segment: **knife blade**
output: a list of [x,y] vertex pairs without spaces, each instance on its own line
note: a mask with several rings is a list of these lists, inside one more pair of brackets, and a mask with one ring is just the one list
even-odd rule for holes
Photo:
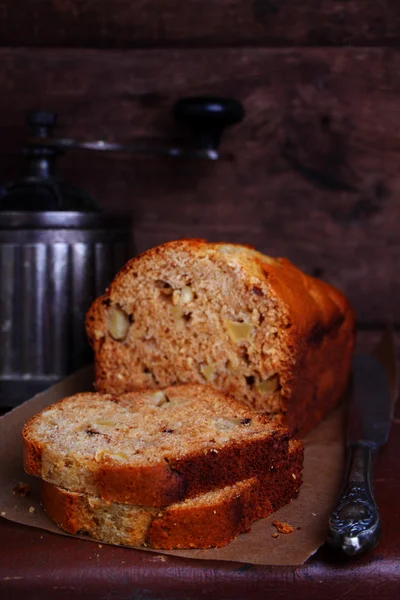
[[332,548],[339,549],[349,556],[357,556],[371,549],[378,543],[381,533],[381,520],[374,496],[372,479],[373,471],[373,459],[376,453],[388,440],[394,409],[396,396],[395,353],[393,333],[387,330],[383,335],[380,344],[374,353],[354,356],[352,367],[352,381],[348,409],[347,432],[347,462],[342,492],[329,520],[327,542]]

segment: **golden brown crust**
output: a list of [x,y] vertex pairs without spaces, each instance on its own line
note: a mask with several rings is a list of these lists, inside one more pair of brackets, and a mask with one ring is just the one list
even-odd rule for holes
[[293,440],[288,462],[284,467],[271,471],[268,475],[256,478],[252,485],[242,487],[239,493],[228,498],[218,506],[204,504],[197,507],[182,503],[165,509],[162,514],[153,520],[150,528],[148,541],[151,546],[165,549],[197,547],[195,548],[221,547],[226,545],[241,533],[249,531],[253,522],[258,519],[266,517],[284,506],[297,496],[302,483],[303,448],[301,443]]
[[85,324],[87,336],[92,347],[99,350],[104,340],[104,336],[101,330],[96,330],[96,324],[103,323],[105,318],[105,309],[109,304],[108,295],[106,294],[95,299],[86,315]]
[[[280,392],[276,396],[274,408],[269,407],[267,412],[274,415],[278,421],[288,424],[297,434],[303,435],[319,422],[322,417],[341,400],[349,375],[351,359],[354,347],[354,334],[355,322],[353,310],[345,297],[337,290],[323,281],[306,275],[284,258],[270,259],[253,250],[249,246],[229,245],[237,250],[230,263],[246,279],[248,288],[261,298],[268,296],[275,302],[280,314],[279,339],[285,350],[279,361]],[[129,360],[122,345],[106,336],[106,318],[108,306],[128,290],[131,281],[163,259],[183,251],[194,258],[208,256],[221,258],[221,253],[228,245],[207,243],[203,240],[194,239],[170,242],[149,250],[130,260],[117,275],[104,296],[94,302],[88,314],[86,325],[87,333],[95,353],[96,365],[96,385],[98,390],[120,393],[134,389],[135,383],[127,378],[126,371],[119,372],[118,366]],[[138,373],[138,358],[132,350],[129,358]],[[222,391],[235,393],[228,381],[219,387]],[[262,412],[263,407],[257,399],[252,405]],[[166,385],[174,383],[172,374]],[[171,355],[171,363],[176,359]]]
[[255,519],[255,513],[250,510],[249,496],[251,496],[251,490],[247,488],[241,493],[228,498],[218,506],[183,507],[177,512],[176,508],[166,508],[160,516],[152,521],[147,544],[152,547],[162,549],[185,548],[199,548],[222,547],[226,545],[238,535],[248,530],[244,525],[244,521],[252,523]]
[[[263,518],[282,507],[296,497],[300,488],[303,457],[303,448],[299,442],[291,442],[291,449],[288,462],[285,466],[259,478],[254,478],[239,482],[230,488],[215,492],[215,496],[206,495],[171,505],[160,511],[126,505],[122,507],[114,504],[105,505],[98,498],[91,502],[88,495],[69,492],[41,480],[41,500],[46,511],[52,520],[63,529],[74,534],[80,531],[87,532],[95,538],[108,542],[129,545],[140,545],[145,544],[159,549],[223,547],[241,533],[248,531],[256,519]],[[118,538],[113,530],[102,516],[105,506],[114,526],[121,508],[126,516],[124,521],[119,520]],[[145,522],[143,525],[143,512],[145,512]]]
[[40,485],[40,490],[41,502],[45,510],[51,519],[62,529],[70,533],[75,534],[80,530],[85,530],[84,521],[82,517],[82,513],[80,499],[79,495],[75,493],[66,493],[66,491],[50,483],[41,480]]
[[95,476],[95,484],[99,496],[106,501],[111,501],[130,504],[135,503],[151,506],[164,506],[184,498],[186,493],[186,481],[184,475],[173,470],[166,461],[159,464],[147,467],[143,466],[131,468],[117,465],[107,465],[101,466]]
[[[315,426],[329,410],[335,407],[343,396],[348,381],[355,340],[355,318],[353,310],[345,297],[336,289],[322,281],[303,274],[286,261],[285,275],[291,290],[280,288],[281,296],[290,308],[290,326],[287,340],[288,346],[295,348],[295,360],[292,370],[288,374],[288,379],[291,383],[290,392],[287,396],[286,415],[284,423],[291,427],[294,433],[302,436]],[[296,297],[289,294],[294,293],[299,298],[305,298],[303,302],[296,301]],[[308,293],[303,292],[302,285]]]
[[40,471],[40,467],[42,458],[42,449],[40,445],[32,441],[28,441],[27,439],[23,438],[23,460],[24,468],[27,473],[31,475],[36,475]]
[[284,429],[273,432],[262,444],[259,440],[250,440],[245,444],[230,443],[224,448],[218,450],[218,454],[212,451],[199,453],[193,452],[182,458],[170,458],[162,464],[149,468],[130,469],[112,465],[100,468],[96,476],[96,486],[100,497],[107,501],[144,504],[150,506],[164,506],[215,488],[233,484],[235,481],[261,474],[269,464],[279,468],[286,459],[289,430]]

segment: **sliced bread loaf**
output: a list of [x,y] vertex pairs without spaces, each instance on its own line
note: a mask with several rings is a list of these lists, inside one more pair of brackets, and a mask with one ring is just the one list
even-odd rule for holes
[[332,286],[304,274],[284,258],[273,259],[245,246],[209,243],[202,240],[184,240],[167,243],[149,250],[128,262],[116,276],[104,296],[94,302],[87,316],[87,332],[95,353],[97,391],[123,394],[141,387],[156,388],[181,383],[208,383],[246,403],[253,408],[289,425],[296,433],[305,434],[340,400],[348,379],[354,343],[354,314],[346,298]]
[[215,488],[225,486],[250,477],[262,475],[286,463],[288,451],[289,430],[271,422],[245,405],[207,386],[199,385],[181,385],[159,391],[147,390],[118,396],[92,393],[78,394],[54,404],[29,420],[23,429],[24,465],[26,472],[71,491],[90,493],[107,501],[160,507]]
[[63,529],[73,534],[83,532],[100,541],[131,546],[147,545],[156,548],[170,549],[175,548],[203,548],[224,546],[241,533],[247,531],[255,520],[267,516],[283,506],[296,496],[300,487],[303,456],[302,444],[294,440],[291,444],[287,463],[279,469],[275,469],[260,477],[253,477],[226,487],[202,494],[188,500],[173,504],[163,509],[125,504],[107,503],[102,499],[89,495],[69,491],[41,480],[41,501],[50,518]]

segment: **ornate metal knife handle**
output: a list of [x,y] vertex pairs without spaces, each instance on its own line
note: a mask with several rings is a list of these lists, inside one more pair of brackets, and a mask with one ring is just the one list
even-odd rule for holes
[[379,512],[374,499],[371,482],[372,476],[372,461],[373,447],[360,443],[349,447],[347,468],[343,491],[336,506],[331,515],[329,522],[328,544],[333,547],[341,550],[349,556],[359,555],[371,549],[378,543],[381,532],[381,524]]

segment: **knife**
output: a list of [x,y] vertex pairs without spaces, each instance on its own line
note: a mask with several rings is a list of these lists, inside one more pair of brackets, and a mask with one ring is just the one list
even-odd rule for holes
[[347,435],[347,463],[342,493],[329,519],[327,541],[330,546],[341,551],[351,557],[359,555],[371,549],[378,543],[381,532],[381,521],[378,508],[374,498],[372,479],[373,471],[373,459],[376,453],[388,440],[395,403],[397,389],[396,372],[396,361],[393,334],[388,330],[383,334],[381,342],[373,354],[359,354],[354,357],[352,368],[352,382],[348,408]]

